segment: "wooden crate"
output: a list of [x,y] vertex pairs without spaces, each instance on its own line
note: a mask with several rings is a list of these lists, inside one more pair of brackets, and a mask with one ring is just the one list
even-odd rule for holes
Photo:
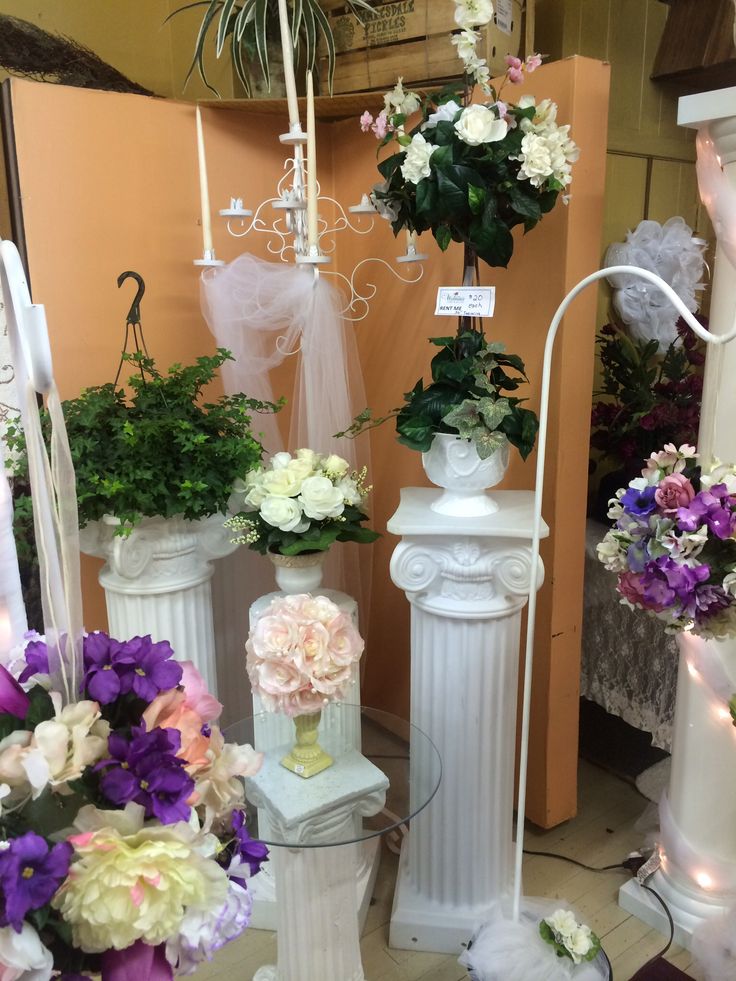
[[734,36],[734,5],[732,0],[668,0],[670,9],[655,60],[651,77],[655,80],[674,82],[684,91],[694,92],[736,85],[736,46]]
[[[373,16],[365,15],[363,27],[345,9],[343,0],[328,0],[325,4],[331,21],[337,49],[334,88],[335,94],[392,87],[400,75],[407,85],[421,85],[459,76],[461,66],[455,47],[450,43],[449,34],[458,28],[454,21],[454,5],[448,0],[375,0]],[[483,41],[479,47],[479,54],[487,59],[493,74],[501,74],[505,69],[504,58],[506,54],[518,54],[521,47],[523,19],[533,25],[533,0],[496,0],[494,22],[483,31]],[[322,68],[323,89],[326,85],[326,65],[323,59]]]

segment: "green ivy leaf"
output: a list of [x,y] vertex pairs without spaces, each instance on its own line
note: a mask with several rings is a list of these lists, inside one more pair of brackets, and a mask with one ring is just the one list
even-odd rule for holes
[[502,446],[506,442],[506,438],[501,432],[490,432],[484,429],[477,429],[472,435],[472,440],[479,455],[480,459],[484,460],[488,458]]
[[443,416],[442,421],[446,426],[457,430],[460,436],[464,438],[472,438],[479,428],[483,429],[483,422],[480,412],[479,402],[471,399],[466,399]]
[[511,407],[507,399],[503,398],[497,399],[486,397],[479,400],[477,404],[481,416],[489,430],[493,430],[497,429],[503,419],[511,413]]

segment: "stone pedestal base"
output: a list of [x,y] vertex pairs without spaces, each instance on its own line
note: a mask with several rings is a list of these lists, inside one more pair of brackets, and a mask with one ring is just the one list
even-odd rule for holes
[[[693,934],[707,919],[724,915],[728,910],[729,906],[706,903],[696,897],[689,897],[674,886],[661,871],[655,874],[648,884],[659,894],[668,906],[675,926],[674,943],[691,950]],[[619,890],[618,901],[621,907],[661,933],[665,938],[669,937],[670,928],[668,920],[662,907],[653,896],[641,887],[635,880],[631,879]]]

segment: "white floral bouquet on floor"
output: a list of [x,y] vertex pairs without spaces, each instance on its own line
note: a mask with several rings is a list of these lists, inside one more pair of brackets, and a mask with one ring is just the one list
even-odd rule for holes
[[364,509],[371,488],[365,485],[367,470],[351,471],[348,462],[336,454],[326,455],[305,448],[297,450],[295,455],[285,452],[275,454],[266,466],[251,470],[243,480],[236,483],[230,509],[243,509],[226,521],[226,526],[236,533],[235,542],[246,545],[263,554],[269,551],[287,555],[326,550],[335,542],[371,543],[379,537],[377,533],[361,525],[369,519]]

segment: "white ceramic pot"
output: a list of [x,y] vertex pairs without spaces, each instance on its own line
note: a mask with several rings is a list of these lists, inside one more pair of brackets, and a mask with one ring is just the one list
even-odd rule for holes
[[284,593],[288,595],[296,595],[316,592],[320,587],[323,576],[323,565],[327,552],[321,551],[290,556],[271,552],[267,553],[275,567],[275,576],[278,587]]
[[432,483],[443,488],[445,492],[431,504],[432,510],[441,514],[458,517],[479,517],[491,514],[498,510],[498,504],[484,491],[499,483],[504,477],[509,462],[509,443],[505,443],[485,460],[481,459],[473,443],[454,434],[436,434],[429,452],[421,454],[425,472]]

